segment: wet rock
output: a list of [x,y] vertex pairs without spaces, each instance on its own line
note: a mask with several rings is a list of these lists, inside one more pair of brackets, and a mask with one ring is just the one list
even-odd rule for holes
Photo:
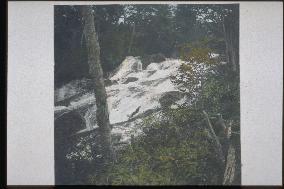
[[123,84],[127,84],[131,82],[134,82],[138,80],[138,78],[134,77],[128,77],[123,83]]
[[158,71],[156,70],[149,70],[148,72],[148,76],[146,77],[149,77]]

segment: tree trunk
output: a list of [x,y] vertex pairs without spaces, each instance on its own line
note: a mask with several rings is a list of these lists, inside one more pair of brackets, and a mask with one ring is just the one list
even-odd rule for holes
[[92,79],[95,96],[97,109],[96,113],[97,123],[99,127],[100,135],[100,139],[101,143],[103,160],[106,164],[114,160],[114,153],[112,145],[111,134],[111,129],[109,120],[109,116],[107,100],[107,96],[104,83],[103,75],[103,71],[100,62],[100,48],[95,28],[93,11],[91,6],[83,6],[82,10],[82,14],[85,25],[84,26],[84,30],[86,39],[86,43],[88,58],[89,69],[89,73]]
[[212,139],[214,146],[215,151],[218,159],[222,168],[224,167],[225,161],[224,152],[223,154],[222,146],[220,142],[218,137],[217,137],[215,132],[211,123],[208,115],[207,112],[203,111],[203,113],[205,117],[207,124],[207,131],[208,131],[210,136],[208,137],[212,138]]
[[238,11],[240,10],[236,7],[232,7],[232,12],[228,15],[224,17],[223,22],[223,29],[226,47],[226,55],[227,63],[232,66],[232,70],[235,72],[238,71],[239,67],[239,16]]
[[231,144],[230,143],[229,147],[226,160],[226,165],[224,173],[223,184],[224,185],[232,185],[233,182],[235,178],[236,166],[236,151],[233,145]]
[[228,126],[225,126],[226,128],[225,136],[226,134],[225,145],[224,143],[226,150],[227,153],[225,171],[224,169],[223,185],[232,185],[233,181],[234,183],[236,172],[236,150],[232,142],[231,136],[232,132],[231,133],[232,122],[230,122]]
[[132,48],[133,41],[135,33],[135,22],[133,25],[130,41],[128,51],[128,55],[130,55]]
[[[220,119],[222,119],[222,127],[225,127],[224,133],[225,135],[225,140],[222,145],[219,140],[214,130],[208,115],[204,110],[203,113],[207,122],[208,128],[207,126],[206,130],[208,133],[210,139],[213,140],[215,151],[219,160],[223,173],[223,177],[222,184],[225,185],[232,185],[235,180],[236,174],[236,150],[232,142],[231,137],[232,131],[231,133],[232,122],[230,122],[229,127],[225,125],[224,121],[220,116]],[[225,158],[225,153],[226,155],[226,161]]]

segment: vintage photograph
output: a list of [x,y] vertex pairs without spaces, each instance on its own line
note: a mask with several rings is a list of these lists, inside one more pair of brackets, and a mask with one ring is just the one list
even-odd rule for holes
[[239,45],[239,4],[148,4],[76,5],[54,5],[54,116],[55,184],[60,185],[241,185],[240,106]]

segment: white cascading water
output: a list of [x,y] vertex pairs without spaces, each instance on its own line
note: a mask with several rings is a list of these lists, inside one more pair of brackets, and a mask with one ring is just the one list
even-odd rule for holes
[[[114,126],[111,132],[122,135],[122,141],[128,141],[131,134],[135,135],[139,133],[139,130],[137,122],[141,121],[141,118],[137,119],[129,119],[143,114],[145,111],[157,109],[161,106],[159,99],[168,92],[178,91],[177,87],[170,81],[170,76],[176,74],[178,69],[183,62],[178,59],[166,59],[165,61],[158,63],[151,63],[143,71],[141,60],[137,57],[129,56],[124,60],[115,74],[109,78],[113,84],[106,87],[106,89],[108,96],[107,100],[108,102],[110,123]],[[95,99],[92,91],[83,91],[80,87],[80,83],[86,82],[84,79],[71,82],[58,89],[55,90],[55,101],[60,101],[73,95],[82,93],[79,97],[72,101],[69,106],[55,106],[55,115],[59,112],[66,112],[79,109],[83,107],[89,107],[85,113],[84,117],[86,125],[86,129],[79,132],[83,132],[98,126],[94,124],[95,116]],[[180,103],[186,99],[180,99]]]

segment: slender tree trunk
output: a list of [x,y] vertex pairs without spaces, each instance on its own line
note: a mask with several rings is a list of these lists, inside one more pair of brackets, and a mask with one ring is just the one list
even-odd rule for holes
[[232,184],[234,181],[236,173],[236,151],[234,146],[232,145],[234,144],[229,144],[228,152],[227,154],[226,161],[226,165],[224,173],[223,184],[224,185],[232,185]]
[[100,133],[100,137],[102,150],[102,154],[104,162],[107,163],[114,161],[114,153],[112,145],[111,136],[111,129],[109,120],[109,116],[107,100],[107,96],[104,83],[103,75],[103,71],[100,62],[100,48],[96,32],[94,21],[94,16],[93,11],[91,6],[83,6],[82,10],[82,14],[83,18],[85,24],[84,29],[86,40],[87,53],[88,55],[89,73],[93,81],[93,85],[96,101],[97,110],[96,113],[97,123],[99,127]]
[[223,168],[223,167],[225,163],[225,157],[223,152],[221,143],[220,142],[218,137],[217,137],[215,132],[211,123],[208,115],[207,112],[203,111],[203,113],[205,117],[207,123],[207,127],[206,129],[209,133],[210,134],[210,138],[212,138],[213,143],[216,154],[222,168]]
[[[223,28],[226,47],[226,55],[227,63],[231,66],[233,73],[234,73],[238,74],[239,68],[239,8],[234,6],[233,5],[232,10],[228,15],[224,17],[223,22]],[[230,132],[225,133],[227,134],[226,139],[227,137],[226,146],[226,163],[225,167],[223,180],[222,184],[225,185],[232,185],[236,178],[236,170],[237,166],[236,159],[237,158],[236,153],[236,149],[232,141],[230,134],[231,130],[231,124],[227,127],[227,131],[230,131]],[[235,79],[238,77],[234,78]]]
[[232,12],[228,15],[224,17],[223,22],[223,29],[226,47],[226,55],[227,63],[232,66],[232,69],[234,72],[238,71],[239,67],[239,16],[238,11],[239,9],[235,7],[233,7],[232,10]]
[[129,45],[128,50],[128,55],[130,55],[132,49],[133,41],[135,33],[135,22],[133,25],[131,36]]
[[236,171],[236,150],[231,137],[232,131],[232,122],[230,122],[228,126],[224,126],[226,127],[226,131],[225,136],[226,134],[225,145],[227,155],[226,158],[226,164],[224,172],[223,183],[223,185],[232,185],[235,179]]
[[[208,115],[204,110],[203,113],[205,116],[207,123],[207,128],[204,128],[208,131],[209,136],[213,141],[214,146],[216,154],[219,160],[223,173],[222,184],[225,185],[232,185],[236,178],[236,150],[233,143],[232,142],[231,136],[232,132],[231,133],[232,121],[227,127],[225,124],[223,119],[219,117],[219,121],[222,120],[223,123],[219,122],[218,125],[219,123],[222,128],[225,128],[224,132],[225,136],[225,141],[223,141],[223,144],[221,144],[214,130]],[[225,158],[226,155],[226,160]]]

